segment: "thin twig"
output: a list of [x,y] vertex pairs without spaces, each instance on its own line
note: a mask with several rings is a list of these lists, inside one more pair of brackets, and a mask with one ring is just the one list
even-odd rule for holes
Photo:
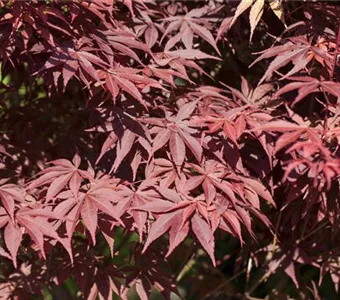
[[278,239],[278,230],[281,220],[282,215],[282,211],[280,211],[276,224],[275,228],[275,232],[273,240],[273,248],[271,253],[271,257],[273,257],[276,250],[276,247]]
[[327,219],[326,221],[316,228],[296,241],[297,244],[306,239],[317,232],[321,229],[325,227],[325,226],[329,224],[329,222]]
[[[265,280],[269,278],[269,276],[274,272],[271,270],[268,271],[270,272],[266,272],[251,288],[245,293],[245,297],[249,297]],[[308,234],[302,237],[298,240],[295,242],[298,244],[305,239],[318,231],[328,224],[328,221],[326,221],[326,222],[320,225],[320,226],[313,230]],[[265,265],[264,267],[265,267],[269,264],[270,260],[268,260]]]
[[203,297],[203,299],[207,299],[206,298],[213,295],[222,288],[241,275],[245,272],[246,272],[246,268],[245,268],[242,270],[230,277],[215,288]]
[[338,26],[338,30],[336,42],[336,48],[335,50],[333,63],[331,73],[331,79],[334,79],[335,70],[337,62],[337,58],[339,53],[340,35],[340,19],[339,17]]
[[270,271],[265,273],[245,294],[245,297],[249,297],[257,288],[260,284],[261,284],[271,275],[272,271],[270,269]]
[[192,242],[187,252],[187,254],[185,258],[184,257],[183,262],[182,264],[178,270],[176,277],[176,281],[178,282],[183,278],[185,274],[192,265],[193,262],[192,259],[195,253],[194,251],[196,247],[194,243],[195,242]]

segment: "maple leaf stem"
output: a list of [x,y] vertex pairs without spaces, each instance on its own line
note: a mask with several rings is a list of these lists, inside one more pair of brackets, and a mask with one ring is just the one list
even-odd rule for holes
[[136,118],[128,113],[124,111],[123,110],[123,114],[124,114],[129,117],[135,121],[137,121],[137,118]]
[[320,86],[320,89],[325,97],[327,101],[327,104],[331,103],[327,94],[324,88]]

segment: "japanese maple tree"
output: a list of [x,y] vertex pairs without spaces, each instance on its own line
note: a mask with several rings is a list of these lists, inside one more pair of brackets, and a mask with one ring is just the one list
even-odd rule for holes
[[39,1],[1,0],[0,5],[0,175],[0,299],[127,299],[161,297],[168,299],[254,299],[252,295],[269,299],[337,299],[340,274],[340,4],[334,1],[243,0],[239,1],[207,0],[193,1],[121,0],[97,0]]

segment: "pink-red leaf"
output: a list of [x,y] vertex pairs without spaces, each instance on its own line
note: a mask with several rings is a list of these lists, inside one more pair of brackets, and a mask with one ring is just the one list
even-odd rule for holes
[[197,238],[205,250],[206,250],[210,257],[212,261],[214,266],[216,266],[216,263],[214,255],[214,237],[210,227],[209,224],[196,214],[192,219],[191,221],[192,229]]

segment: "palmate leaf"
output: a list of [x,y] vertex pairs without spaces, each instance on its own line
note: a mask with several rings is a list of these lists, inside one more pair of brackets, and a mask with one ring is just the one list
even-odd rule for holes
[[146,78],[139,74],[142,71],[140,70],[130,68],[116,67],[116,68],[109,70],[99,72],[100,78],[105,80],[105,84],[107,88],[111,93],[113,97],[114,103],[116,103],[116,98],[119,92],[122,91],[130,95],[135,99],[145,106],[147,105],[146,101],[144,100],[140,90],[146,87],[152,87],[162,89],[164,88],[155,80],[150,78]]
[[252,38],[254,31],[262,16],[264,8],[264,5],[265,1],[263,0],[258,0],[257,2],[256,0],[250,11],[249,19],[250,21],[251,32],[250,36],[250,40],[251,42]]
[[170,227],[170,245],[167,255],[170,255],[173,250],[182,242],[188,233],[189,225],[189,221],[190,221],[192,229],[199,241],[210,256],[215,265],[215,260],[213,251],[214,243],[213,233],[209,224],[196,214],[195,213],[196,208],[201,204],[193,202],[192,203],[187,201],[172,205],[167,201],[159,200],[161,201],[157,206],[157,202],[153,205],[146,205],[134,208],[136,209],[150,211],[155,213],[165,211],[169,211],[169,213],[160,214],[148,233],[148,238],[144,247],[143,252],[147,249],[152,242],[168,231]]
[[144,125],[135,118],[120,108],[114,108],[116,109],[105,111],[107,110],[98,111],[103,117],[109,120],[102,125],[99,125],[89,129],[87,131],[109,132],[109,134],[102,145],[100,153],[95,163],[98,164],[106,153],[115,148],[116,150],[116,157],[109,172],[116,172],[125,158],[130,153],[132,148],[138,143],[147,153],[151,153],[150,137],[148,132]]
[[[243,242],[240,226],[244,224],[248,231],[253,235],[249,213],[239,205],[240,201],[247,202],[242,193],[236,193],[233,183],[221,180],[226,176],[226,168],[211,162],[206,164],[206,170],[195,164],[190,164],[190,167],[201,174],[200,176],[192,176],[187,180],[179,181],[179,191],[184,194],[177,195],[173,190],[163,187],[157,189],[163,198],[133,208],[134,210],[151,212],[155,217],[155,221],[152,225],[148,233],[148,237],[144,247],[144,251],[149,247],[151,243],[167,232],[170,232],[170,243],[167,255],[170,255],[173,250],[181,243],[188,234],[190,227],[199,241],[214,263],[214,239],[213,234],[218,227],[238,237]],[[252,203],[253,199],[250,193],[260,196],[275,206],[275,204],[269,191],[259,182],[250,178],[245,178],[229,175],[232,180],[239,180],[244,183],[244,187],[248,192],[249,201]],[[195,190],[199,186],[203,186],[204,194],[194,198],[190,195],[191,191]],[[256,215],[268,226],[270,226],[270,222],[256,210]],[[259,205],[255,202],[256,209],[259,209]]]
[[320,132],[320,128],[316,127],[311,127],[309,123],[304,121],[298,117],[293,118],[296,123],[292,123],[284,120],[273,121],[260,125],[257,129],[261,131],[270,132],[279,132],[284,133],[277,139],[274,152],[275,154],[284,148],[292,144],[299,144],[298,141],[301,140],[308,146],[308,140],[312,142],[314,146],[320,145],[321,141],[318,136],[318,132]]
[[136,18],[135,23],[136,23],[135,28],[135,30],[138,36],[140,36],[144,34],[146,44],[150,47],[150,49],[155,45],[158,40],[159,34],[158,29],[159,25],[154,23],[151,18],[152,14],[149,15],[148,12],[142,11],[140,11],[140,17],[141,19]]
[[[155,152],[160,149],[164,147],[169,142],[169,149],[174,162],[176,166],[180,166],[183,164],[186,154],[186,145],[191,151],[199,162],[201,159],[203,150],[197,138],[196,138],[191,135],[197,131],[191,127],[195,126],[194,124],[190,125],[190,120],[186,121],[194,111],[198,102],[193,101],[183,105],[179,110],[176,116],[168,117],[166,121],[167,123],[165,127],[156,129],[157,133],[154,139],[152,148],[153,152]],[[148,120],[145,122],[149,122],[152,120]]]
[[188,74],[187,69],[191,68],[197,70],[201,74],[209,76],[199,65],[199,64],[194,61],[196,59],[211,59],[220,60],[214,56],[209,55],[201,51],[197,50],[176,50],[174,51],[169,51],[158,53],[154,55],[155,63],[159,66],[164,67],[168,65],[170,68],[171,72],[176,72],[172,74],[189,81],[187,82],[193,83],[193,81],[189,78]]
[[[40,251],[44,259],[46,259],[45,248],[44,250],[45,236],[55,241],[60,242],[67,251],[72,262],[73,257],[71,248],[65,240],[59,236],[52,222],[48,221],[51,219],[59,219],[61,216],[51,211],[50,208],[42,209],[29,209],[25,207],[18,210],[16,214],[16,219],[20,227],[13,224],[8,224],[5,229],[7,242],[5,243],[9,249],[12,256],[14,263],[16,259],[15,256],[16,254],[23,235],[23,233],[27,233],[34,242]],[[14,237],[17,240],[13,240]]]
[[61,200],[54,210],[54,212],[62,216],[65,220],[68,238],[69,243],[70,242],[75,229],[78,222],[81,217],[92,238],[93,245],[96,245],[96,233],[98,225],[98,215],[100,211],[113,219],[112,224],[118,223],[123,226],[123,224],[120,218],[121,215],[115,205],[122,198],[117,191],[117,181],[104,178],[97,178],[90,186],[83,187],[87,193],[81,193],[78,198],[79,199],[72,198],[72,193],[69,191],[62,192],[59,196]]
[[282,67],[286,65],[291,62],[294,66],[288,73],[284,75],[281,79],[282,80],[294,75],[306,67],[309,62],[316,56],[319,56],[326,60],[329,60],[327,53],[316,45],[312,45],[305,36],[297,36],[299,37],[290,38],[288,42],[283,45],[277,46],[270,48],[256,54],[262,54],[250,65],[251,66],[266,58],[275,57],[264,74],[259,83],[260,84],[271,76],[273,72],[278,71]]
[[310,77],[289,77],[290,80],[296,80],[296,81],[289,83],[277,91],[274,97],[278,97],[286,93],[294,90],[298,90],[298,96],[293,100],[292,106],[299,102],[303,99],[310,94],[317,92],[322,92],[333,95],[333,96],[338,97],[340,96],[340,84],[336,82],[330,81],[324,81],[320,80]]
[[[57,73],[57,79],[61,74],[63,78],[63,85],[64,89],[71,78],[80,72],[87,74],[96,81],[99,81],[99,78],[97,74],[97,71],[94,66],[103,68],[108,67],[108,64],[97,56],[91,53],[86,51],[82,51],[82,49],[76,50],[68,45],[63,45],[63,47],[57,52],[50,55],[43,68],[40,69],[38,73],[45,72],[48,70],[57,68],[62,67],[62,71]],[[55,78],[55,83],[59,82]],[[84,48],[87,49],[87,47]]]
[[[251,42],[254,31],[258,24],[261,19],[265,6],[265,0],[259,0],[256,1],[252,0],[241,0],[237,7],[232,19],[223,19],[228,21],[222,23],[219,32],[218,37],[223,32],[229,29],[244,12],[251,8],[250,10],[249,19],[251,32],[250,37]],[[275,15],[284,23],[284,17],[283,19],[284,11],[280,0],[270,0],[270,9],[272,9]]]
[[24,200],[24,194],[16,185],[12,184],[5,184],[0,186],[0,199],[3,206],[6,210],[13,221],[14,219],[15,202],[23,202]]
[[97,42],[99,46],[103,51],[106,58],[110,63],[110,66],[112,66],[114,61],[113,57],[116,51],[119,55],[128,56],[141,64],[143,63],[137,54],[133,49],[137,50],[141,50],[146,52],[152,55],[150,48],[145,44],[137,39],[135,35],[131,32],[122,28],[116,29],[111,28],[107,30],[99,30],[94,34],[92,36]]
[[91,181],[94,177],[87,171],[79,169],[80,162],[80,158],[78,154],[76,154],[73,159],[72,163],[65,159],[60,159],[50,162],[54,165],[45,169],[37,175],[41,175],[39,178],[35,179],[28,185],[28,189],[32,190],[42,186],[49,185],[47,192],[46,199],[47,202],[52,199],[68,185],[74,196],[77,197],[82,180],[86,179]]
[[201,18],[209,12],[209,6],[203,6],[203,7],[189,11],[185,16],[174,16],[163,19],[165,21],[170,21],[170,23],[165,31],[161,40],[166,36],[170,35],[174,31],[179,29],[178,33],[169,39],[165,47],[166,50],[170,50],[172,48],[181,40],[185,46],[187,50],[192,50],[193,42],[194,35],[198,36],[210,44],[215,50],[219,55],[221,55],[216,43],[212,34],[206,27],[210,23],[208,18]]
[[241,84],[241,91],[229,86],[228,87],[231,91],[233,95],[234,96],[240,100],[245,104],[247,104],[251,105],[255,107],[261,107],[261,105],[266,105],[271,99],[270,95],[268,95],[273,89],[273,85],[271,84],[262,84],[253,89],[244,77],[241,78],[242,81]]

